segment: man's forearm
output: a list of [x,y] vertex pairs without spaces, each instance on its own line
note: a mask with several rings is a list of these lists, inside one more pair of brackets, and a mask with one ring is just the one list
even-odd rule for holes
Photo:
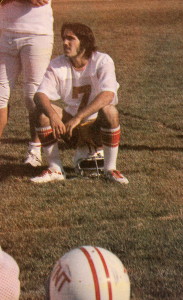
[[[55,109],[53,108],[51,103],[49,99],[44,93],[39,92],[35,94],[34,101],[36,105],[38,112],[37,118],[36,124],[39,128],[39,126],[44,127],[51,126],[53,133],[54,138],[60,138],[60,136],[66,133],[66,129],[64,124],[61,119],[61,114],[59,115],[60,112],[56,108],[56,104],[55,107],[54,105]],[[47,118],[38,118],[40,117],[39,115],[40,113],[44,113],[48,118],[50,120],[47,120]]]
[[108,105],[112,102],[114,95],[114,93],[109,91],[105,91],[101,93],[89,104],[89,105],[79,111],[78,112],[75,117],[80,119],[81,121],[84,119],[97,112],[104,107]]
[[43,113],[49,118],[51,118],[54,113],[55,115],[55,110],[53,108],[49,99],[46,94],[39,92],[37,92],[34,97],[34,101],[36,105],[37,109],[41,114],[41,112]]

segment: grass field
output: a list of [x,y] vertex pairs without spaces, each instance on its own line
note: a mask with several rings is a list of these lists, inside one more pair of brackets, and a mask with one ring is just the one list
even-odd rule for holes
[[[183,217],[182,203],[183,195],[182,179],[183,161],[183,147],[182,90],[183,74],[182,70],[183,58],[182,54],[183,42],[183,10],[182,1],[159,0],[83,1],[58,1],[53,2],[55,22],[55,40],[53,57],[61,53],[60,28],[63,21],[80,21],[91,26],[95,34],[100,51],[109,53],[115,61],[118,82],[121,87],[119,93],[120,102],[118,106],[122,131],[118,160],[118,168],[128,177],[130,184],[126,187],[96,179],[85,179],[69,180],[64,182],[35,185],[29,182],[29,178],[39,173],[40,169],[36,170],[28,169],[23,164],[29,138],[28,125],[25,108],[22,99],[22,83],[20,78],[12,97],[9,124],[4,133],[0,147],[0,243],[3,249],[15,257],[20,267],[21,299],[40,300],[45,298],[44,284],[56,260],[68,250],[83,245],[96,245],[112,251],[121,259],[128,271],[131,283],[131,300],[183,300],[183,283],[182,279],[183,259],[182,241]],[[73,151],[65,148],[59,152],[68,175],[73,175],[72,162]]]

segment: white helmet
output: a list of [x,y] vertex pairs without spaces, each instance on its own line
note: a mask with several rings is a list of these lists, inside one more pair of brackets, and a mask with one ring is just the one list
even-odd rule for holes
[[20,295],[20,289],[19,272],[19,268],[15,260],[10,255],[3,251],[0,246],[0,299],[3,300],[18,300]]
[[75,171],[78,174],[82,176],[93,177],[98,177],[102,174],[104,167],[104,152],[102,148],[95,148],[91,146],[89,148],[88,144],[83,146],[77,147],[77,148],[74,155],[73,160]]
[[49,288],[50,296],[50,300],[130,300],[130,281],[127,272],[119,258],[107,250],[102,248],[89,246],[82,246],[82,247],[71,250],[58,260],[51,274]]

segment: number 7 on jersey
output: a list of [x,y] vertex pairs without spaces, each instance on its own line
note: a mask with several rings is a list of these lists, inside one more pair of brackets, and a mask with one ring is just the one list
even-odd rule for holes
[[89,85],[85,85],[83,86],[73,87],[73,93],[72,95],[73,99],[78,99],[79,94],[83,94],[80,105],[79,106],[78,112],[79,111],[86,106],[87,106],[91,92],[91,86]]

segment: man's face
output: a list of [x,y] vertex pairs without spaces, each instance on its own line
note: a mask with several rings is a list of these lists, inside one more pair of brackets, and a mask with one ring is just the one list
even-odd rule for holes
[[67,57],[72,58],[74,58],[78,56],[81,52],[80,46],[80,42],[76,35],[71,31],[67,29],[64,32],[62,39],[63,39],[63,47],[64,53]]

